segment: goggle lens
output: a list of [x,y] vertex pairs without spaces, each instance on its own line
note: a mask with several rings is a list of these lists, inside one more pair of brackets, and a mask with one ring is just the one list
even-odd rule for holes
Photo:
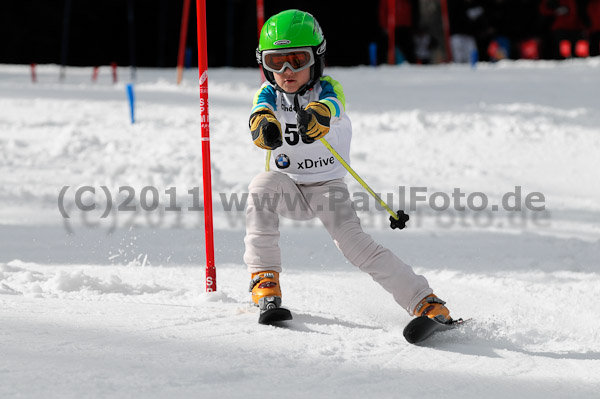
[[286,62],[295,71],[303,69],[311,64],[312,59],[312,55],[309,51],[304,50],[300,51],[297,51],[281,53],[273,52],[275,53],[268,53],[264,55],[264,65],[270,70],[279,72],[283,72]]

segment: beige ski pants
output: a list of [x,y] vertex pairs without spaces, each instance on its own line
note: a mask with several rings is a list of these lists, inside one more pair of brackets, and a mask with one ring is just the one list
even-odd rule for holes
[[320,219],[339,249],[350,262],[369,275],[386,290],[391,293],[396,301],[412,315],[414,309],[421,299],[433,292],[423,276],[415,274],[412,268],[387,249],[378,244],[362,230],[359,219],[351,202],[346,184],[340,179],[316,183],[298,184],[286,175],[279,172],[271,171],[258,174],[249,185],[249,198],[246,213],[246,228],[244,260],[250,273],[268,270],[281,271],[281,255],[278,243],[280,235],[279,228],[279,216],[297,220],[310,220],[316,216]]

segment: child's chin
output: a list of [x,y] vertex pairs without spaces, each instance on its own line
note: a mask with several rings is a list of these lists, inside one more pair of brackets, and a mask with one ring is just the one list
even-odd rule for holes
[[293,94],[297,92],[298,90],[298,88],[296,87],[292,88],[286,87],[287,88],[283,88],[284,92],[288,94]]

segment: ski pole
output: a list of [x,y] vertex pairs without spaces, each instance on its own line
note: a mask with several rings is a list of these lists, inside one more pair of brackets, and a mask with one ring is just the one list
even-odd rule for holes
[[[406,227],[406,223],[409,219],[409,215],[405,214],[403,210],[400,210],[395,213],[368,185],[350,166],[336,150],[323,138],[319,139],[334,156],[347,170],[361,185],[366,191],[374,197],[376,201],[390,213],[390,227],[393,229],[397,228],[402,229]],[[265,168],[266,172],[270,170],[270,164],[271,150],[267,150]]]
[[[322,137],[320,141],[361,185],[368,193],[374,197],[376,201],[390,213],[390,227],[393,229],[403,229],[406,227],[406,223],[409,219],[409,215],[405,214],[404,210],[399,210],[395,212],[373,191],[367,184],[350,166],[336,150]],[[294,105],[296,109],[296,112],[301,109],[299,104],[298,95],[294,96]],[[268,169],[268,160],[267,162],[267,171]],[[270,159],[270,151],[268,155]]]
[[325,138],[321,138],[320,140],[323,144],[334,156],[369,194],[373,196],[378,203],[390,213],[390,227],[393,229],[397,228],[402,229],[406,227],[406,223],[409,219],[409,215],[405,214],[403,210],[399,210],[395,213],[368,185],[351,167],[343,158],[328,142]]

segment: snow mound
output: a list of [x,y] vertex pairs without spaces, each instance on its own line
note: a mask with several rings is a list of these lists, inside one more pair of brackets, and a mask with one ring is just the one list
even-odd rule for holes
[[233,303],[238,302],[228,296],[225,292],[221,291],[214,292],[209,292],[203,293],[199,295],[198,300],[201,303],[210,303],[214,302],[229,303]]
[[26,267],[15,266],[15,264],[22,264],[22,262],[16,261],[9,264],[0,264],[0,294],[19,294],[43,297],[50,296],[62,296],[66,293],[81,293],[135,295],[153,294],[165,291],[170,291],[170,289],[154,283],[143,284],[139,283],[131,284],[122,281],[120,276],[113,274],[97,277],[89,274],[80,269],[71,271],[59,270],[55,272],[32,270]]

